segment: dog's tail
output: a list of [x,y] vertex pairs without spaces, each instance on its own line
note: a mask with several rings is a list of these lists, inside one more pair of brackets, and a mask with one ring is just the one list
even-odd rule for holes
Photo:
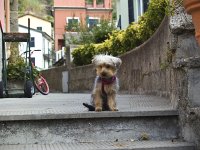
[[83,103],[84,106],[88,108],[89,111],[95,111],[95,107],[86,103]]

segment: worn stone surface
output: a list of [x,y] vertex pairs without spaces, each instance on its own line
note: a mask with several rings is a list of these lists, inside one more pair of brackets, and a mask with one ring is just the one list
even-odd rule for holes
[[160,141],[114,141],[110,142],[94,142],[66,143],[45,144],[40,144],[20,145],[0,145],[0,149],[3,150],[14,150],[18,149],[23,150],[69,150],[125,150],[129,149],[140,150],[185,150],[195,150],[194,145],[190,143],[182,142],[161,141]]
[[200,106],[200,91],[199,93],[200,89],[200,68],[196,68],[198,69],[189,69],[188,72],[188,97],[191,104],[191,106],[195,107]]
[[120,140],[128,140],[132,139],[139,140],[143,133],[147,134],[150,140],[167,140],[179,138],[179,133],[177,117],[170,116],[172,117],[147,117],[131,118],[127,117],[119,118],[112,118],[74,119],[45,120],[31,121],[16,121],[0,122],[0,144],[23,144],[46,143],[74,142],[75,142],[114,141],[117,139]]
[[129,117],[138,117],[161,116],[176,116],[178,115],[177,111],[173,108],[168,99],[163,98],[155,96],[135,95],[117,95],[116,99],[117,103],[117,106],[119,110],[118,112],[113,112],[107,111],[99,113],[97,112],[88,112],[87,108],[82,105],[83,102],[90,103],[91,94],[63,94],[59,93],[57,94],[50,94],[45,96],[41,95],[34,95],[33,98],[8,98],[0,100],[0,121],[5,121],[28,120],[39,120],[46,119],[44,120],[53,119],[72,119],[95,118],[106,118]]
[[40,95],[36,95],[32,98],[12,98],[0,99],[0,144],[22,144],[47,143],[70,142],[103,141],[128,140],[133,139],[137,140],[146,134],[149,140],[159,140],[179,138],[178,114],[176,110],[172,108],[169,100],[167,99],[154,96],[128,95],[118,95],[117,98],[119,112],[113,112],[108,111],[102,112],[89,112],[81,103],[90,101],[90,94],[50,94],[46,96]]
[[194,30],[194,27],[192,23],[192,16],[187,14],[185,11],[185,9],[181,6],[179,6],[174,12],[173,16],[170,17],[170,22],[169,26],[172,33],[176,34],[180,34],[184,32],[184,30]]

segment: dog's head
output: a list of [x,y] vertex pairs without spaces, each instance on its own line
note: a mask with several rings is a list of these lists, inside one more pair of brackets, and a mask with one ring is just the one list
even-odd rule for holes
[[122,62],[120,58],[114,57],[110,55],[106,55],[100,54],[101,55],[97,55],[93,58],[92,63],[95,65],[96,69],[97,75],[103,78],[109,78],[115,75],[120,66]]

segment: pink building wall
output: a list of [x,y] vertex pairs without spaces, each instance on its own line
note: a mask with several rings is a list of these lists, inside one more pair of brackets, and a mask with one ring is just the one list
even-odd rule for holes
[[5,15],[4,10],[5,12],[4,5],[4,0],[0,0],[0,19],[3,30],[5,29]]
[[84,7],[85,5],[85,0],[54,0],[54,7],[57,6],[64,6],[62,7],[67,6],[72,6],[79,7],[77,6],[81,7]]
[[76,0],[72,1],[66,0],[54,0],[54,21],[55,41],[55,49],[56,51],[60,49],[61,49],[62,42],[61,43],[57,41],[63,41],[64,42],[63,36],[66,31],[65,29],[67,21],[66,22],[67,17],[77,17],[79,18],[81,23],[85,24],[86,22],[86,18],[87,16],[91,17],[95,17],[103,19],[111,19],[112,17],[112,7],[111,0],[104,0],[104,4],[103,6],[99,6],[95,4],[97,0],[93,0],[93,6],[87,6],[85,0]]

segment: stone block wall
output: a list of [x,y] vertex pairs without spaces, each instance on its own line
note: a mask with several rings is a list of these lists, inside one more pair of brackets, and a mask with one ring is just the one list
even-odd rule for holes
[[128,91],[128,93],[133,94],[151,94],[158,95],[169,96],[170,90],[170,80],[169,82],[170,76],[170,69],[168,68],[167,55],[168,51],[168,46],[167,44],[169,40],[168,24],[168,20],[169,19],[165,18],[159,28],[153,36],[147,41],[138,47],[121,56],[122,61],[122,65],[119,71],[119,75],[121,88],[119,88],[123,91]]
[[47,80],[50,90],[50,92],[60,92],[64,91],[62,89],[62,72],[67,70],[66,66],[61,66],[63,67],[50,68],[52,69],[44,70],[42,72],[42,76],[45,76],[43,77]]

